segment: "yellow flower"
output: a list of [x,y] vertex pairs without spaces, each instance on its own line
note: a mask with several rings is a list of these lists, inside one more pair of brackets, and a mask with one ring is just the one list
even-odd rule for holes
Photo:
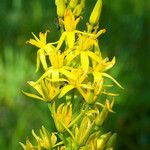
[[91,85],[87,84],[86,83],[85,81],[87,77],[87,74],[80,68],[76,69],[72,69],[69,75],[67,75],[67,84],[62,87],[60,93],[58,97],[60,98],[64,96],[64,95],[70,91],[75,88],[82,94],[80,95],[83,95],[83,91],[82,88],[84,89],[91,88]]
[[102,89],[103,85],[103,78],[97,83],[93,83],[92,87],[91,85],[92,89],[89,88],[84,90],[81,92],[83,97],[84,97],[84,100],[89,104],[91,104],[95,102],[100,94],[101,94]]
[[47,70],[48,67],[46,59],[46,56],[49,56],[54,50],[56,52],[57,51],[55,47],[52,45],[54,43],[50,43],[46,45],[43,49],[39,49],[37,52],[37,58],[36,67],[36,71],[38,71],[40,67],[40,61],[42,65],[45,71],[46,70]]
[[104,105],[100,103],[96,103],[104,108],[102,109],[101,113],[98,109],[98,114],[95,120],[95,124],[98,126],[102,126],[107,117],[109,112],[114,112],[112,109],[112,108],[114,104],[114,99],[110,104],[109,100],[106,100],[105,105]]
[[24,94],[30,97],[40,100],[47,102],[52,101],[58,94],[60,92],[59,85],[53,84],[49,81],[45,79],[41,80],[39,81],[41,82],[36,83],[38,82],[29,81],[28,84],[34,88],[39,94],[39,97],[38,95],[25,92],[23,92]]
[[113,58],[110,62],[108,58],[102,59],[100,59],[102,60],[98,62],[94,61],[93,62],[92,66],[93,64],[93,71],[96,72],[103,72],[108,70],[114,66],[116,61],[115,57],[113,57]]
[[39,35],[39,40],[37,37],[33,32],[32,34],[35,39],[31,39],[28,41],[27,42],[27,43],[31,43],[30,44],[35,46],[41,49],[45,47],[46,46],[46,42],[47,34],[49,31],[48,29],[45,33],[40,32]]
[[28,138],[26,141],[26,144],[24,144],[20,142],[20,144],[24,150],[37,150],[35,146],[33,146],[29,140]]
[[64,61],[65,55],[66,54],[59,52],[61,51],[51,51],[49,54],[49,58],[51,65],[40,78],[40,79],[37,80],[37,83],[46,78],[48,80],[52,82],[59,82],[66,81],[66,78],[65,80],[64,76],[68,76],[67,77],[71,75],[70,70],[71,68],[65,65],[65,59]]
[[57,139],[56,135],[53,133],[51,133],[44,128],[44,126],[42,126],[42,130],[40,130],[40,136],[42,137],[37,136],[34,131],[33,129],[32,132],[32,133],[38,144],[38,148],[44,148],[48,150],[49,149],[53,148],[53,147],[56,143]]
[[47,67],[46,57],[47,53],[45,52],[49,50],[50,52],[53,47],[49,45],[47,45],[46,41],[47,33],[50,31],[46,31],[45,33],[40,32],[39,35],[39,39],[38,39],[33,32],[32,35],[33,35],[35,39],[31,39],[28,41],[27,42],[27,43],[31,43],[30,44],[35,46],[39,48],[37,52],[37,60],[36,67],[36,71],[38,71],[40,66],[40,60],[41,62],[43,67],[46,71]]
[[99,138],[97,140],[97,149],[104,149],[107,143],[107,142],[111,136],[111,132],[107,132],[109,133],[104,134]]
[[75,19],[75,18],[71,10],[70,9],[66,9],[64,16],[64,21],[63,22],[65,29],[67,32],[71,32],[75,30],[78,23],[80,19],[80,18]]
[[24,150],[42,150],[42,148],[49,150],[49,149],[54,148],[52,147],[56,144],[57,138],[55,134],[56,133],[51,133],[44,128],[44,126],[42,126],[42,130],[40,130],[40,136],[37,136],[34,131],[35,130],[32,130],[32,134],[36,140],[37,144],[37,146],[33,146],[29,140],[27,139],[26,141],[26,145],[22,143],[20,143]]
[[63,132],[66,131],[67,128],[71,121],[72,117],[72,104],[65,104],[63,103],[58,106],[57,111],[55,109],[55,103],[52,104],[52,108],[51,110],[52,114],[56,127],[59,132]]
[[61,36],[59,41],[58,42],[57,49],[60,49],[61,46],[65,39],[67,45],[69,48],[73,48],[75,41],[75,39],[76,27],[80,19],[80,18],[75,19],[75,18],[71,10],[70,9],[66,9],[64,16],[63,25],[64,23],[65,32],[63,32]]
[[[100,50],[98,46],[98,42],[96,38],[101,34],[105,32],[105,29],[102,29],[104,30],[100,30],[97,34],[93,34],[83,33],[85,32],[81,33],[80,34],[78,40],[76,43],[76,47],[66,56],[66,60],[68,65],[77,57],[81,57],[80,58],[81,67],[83,68],[83,70],[87,72],[89,68],[90,60],[97,61],[95,62],[100,62],[101,60]],[[94,47],[94,52],[93,50]]]
[[108,74],[103,71],[105,71],[113,67],[115,63],[115,57],[110,61],[108,63],[108,58],[105,58],[105,59],[98,62],[95,61],[91,62],[93,63],[93,68],[91,68],[90,72],[93,74],[94,78],[94,82],[97,82],[103,78],[101,77],[106,77],[110,79],[117,85],[121,88],[123,89],[123,88],[113,77]]
[[100,150],[98,149],[97,148],[97,139],[99,138],[100,134],[99,130],[98,132],[96,132],[89,136],[89,137],[85,145],[85,147],[84,145],[81,149],[80,147],[80,150]]

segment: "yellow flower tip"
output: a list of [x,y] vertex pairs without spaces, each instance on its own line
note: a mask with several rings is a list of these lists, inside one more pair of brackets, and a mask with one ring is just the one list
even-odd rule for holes
[[31,87],[32,86],[36,85],[36,82],[31,81],[27,81],[27,85],[28,83]]
[[110,104],[109,100],[106,100],[106,101],[105,105],[108,110],[109,111],[113,113],[115,113],[112,109],[112,108],[114,104],[114,98],[111,104]]
[[31,34],[33,35],[34,39],[30,39],[25,43],[28,43],[35,46],[39,48],[42,48],[46,46],[46,41],[47,33],[51,31],[48,30],[44,33],[40,32],[39,34],[39,38],[32,32]]
[[21,142],[18,143],[22,146],[22,148],[25,150],[26,150],[26,148],[25,144],[24,144]]
[[97,32],[96,37],[97,38],[102,34],[106,32],[108,30],[104,29],[101,29],[101,30]]
[[103,33],[107,32],[107,30],[105,29],[103,29]]
[[29,40],[24,43],[29,44],[29,41],[31,40]]

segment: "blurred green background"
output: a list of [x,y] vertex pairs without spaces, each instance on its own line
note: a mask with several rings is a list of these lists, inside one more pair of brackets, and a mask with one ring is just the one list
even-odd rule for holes
[[[54,0],[1,0],[0,5],[0,150],[17,150],[21,149],[19,143],[20,141],[25,142],[26,137],[31,137],[31,129],[35,128],[36,132],[42,125],[53,130],[53,127],[47,106],[41,102],[30,99],[22,94],[21,90],[29,91],[26,81],[38,79],[36,74],[35,76],[35,71],[36,49],[24,44],[31,36],[31,32],[33,32],[37,35],[41,31],[52,30],[49,34],[49,41],[56,41],[60,34],[57,28],[56,19],[56,11],[54,3]],[[116,79],[124,86],[125,90],[120,91],[120,95],[116,100],[116,104],[114,110],[118,113],[114,114],[111,114],[106,125],[106,130],[111,130],[118,133],[118,138],[116,150],[150,150],[150,81],[149,77],[150,69],[150,64],[148,60],[150,59],[150,31],[149,33],[150,25],[149,13],[150,7],[150,0],[105,0],[104,2],[102,15],[100,21],[100,28],[106,28],[107,30],[106,34],[101,37],[100,42],[101,48],[104,56],[108,56],[111,58],[115,55],[117,59],[116,65],[111,72]],[[87,20],[96,0],[87,0],[86,8],[83,13],[85,20]],[[81,21],[82,28],[85,28],[85,22]]]

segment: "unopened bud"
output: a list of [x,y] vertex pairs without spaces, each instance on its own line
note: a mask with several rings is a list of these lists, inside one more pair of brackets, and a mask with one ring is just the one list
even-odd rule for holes
[[104,107],[101,112],[96,118],[95,123],[97,126],[102,126],[108,115],[108,111],[106,107]]
[[107,143],[106,146],[107,149],[110,148],[114,147],[116,142],[117,136],[117,134],[115,132],[110,138]]
[[83,119],[80,126],[78,130],[78,133],[76,137],[78,144],[78,145],[82,146],[80,145],[84,145],[88,138],[92,129],[94,124],[92,123],[88,117],[87,117],[83,118]]
[[105,134],[100,137],[97,141],[97,149],[99,150],[103,150],[106,144],[106,143],[110,137],[111,136],[111,132],[109,132]]
[[81,13],[83,8],[85,7],[85,0],[83,0],[80,2],[81,3],[77,5],[74,9],[73,13],[76,17],[80,16]]
[[78,0],[70,0],[69,5],[69,6],[71,9],[75,8],[78,2]]
[[65,0],[55,0],[55,3],[57,7],[57,14],[59,17],[63,17],[64,16],[65,8],[66,8],[65,4]]
[[93,10],[90,17],[89,21],[91,25],[96,25],[98,23],[100,16],[102,8],[102,0],[97,0],[97,1]]

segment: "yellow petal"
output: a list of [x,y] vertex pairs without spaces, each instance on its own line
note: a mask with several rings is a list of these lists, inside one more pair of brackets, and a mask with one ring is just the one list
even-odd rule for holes
[[50,68],[39,78],[36,82],[36,83],[40,82],[42,80],[47,77],[51,77],[50,76],[52,72],[52,68]]
[[79,54],[79,52],[72,52],[68,54],[65,59],[67,65],[69,65],[71,61],[73,61]]
[[108,62],[104,62],[104,64],[102,61],[102,66],[104,69],[103,70],[105,71],[113,67],[116,61],[115,57],[114,56],[112,60]]
[[37,53],[36,66],[36,72],[39,70],[40,66],[40,62],[39,53]]
[[106,91],[102,91],[104,92],[100,92],[102,93],[109,96],[119,96],[119,94],[107,92]]
[[68,85],[64,86],[61,90],[61,91],[58,97],[58,98],[62,98],[65,94],[72,90],[74,87],[73,85]]
[[35,130],[32,130],[32,134],[37,141],[37,143],[40,139],[41,140],[36,134],[34,131]]
[[32,32],[33,37],[37,40],[36,41],[40,42],[38,41],[40,41],[34,33]]
[[57,79],[55,78],[56,79],[51,79],[47,78],[46,80],[53,82],[64,82],[62,81],[67,82],[69,81],[63,78],[59,78]]
[[57,142],[57,138],[55,134],[53,133],[52,132],[51,138],[52,146]]
[[96,38],[98,38],[101,34],[106,32],[106,29],[103,29],[97,32],[99,33],[96,34]]
[[37,100],[47,101],[41,97],[38,96],[34,94],[29,93],[22,91],[24,94],[32,98],[39,99]]
[[62,45],[64,41],[66,36],[66,32],[63,32],[63,33],[60,38],[58,42],[58,44],[56,48],[57,50],[60,49],[60,48]]
[[96,83],[100,81],[101,79],[102,81],[102,74],[100,72],[94,71],[93,73],[94,79],[94,83]]
[[65,103],[63,103],[59,105],[57,111],[57,115],[62,115],[62,111],[64,104]]
[[86,52],[81,52],[80,57],[81,65],[83,69],[83,70],[87,72],[89,67],[89,60],[88,56]]
[[52,79],[56,80],[59,79],[59,73],[58,69],[53,69],[52,74]]
[[69,48],[73,48],[75,40],[75,33],[73,32],[67,32],[66,36],[66,40]]
[[26,150],[26,148],[25,144],[24,144],[20,142],[19,143],[22,147],[24,150]]
[[84,91],[79,87],[77,87],[78,90],[85,100],[87,97]]
[[58,65],[57,52],[53,51],[49,54],[49,59],[51,63],[51,64],[55,69]]
[[44,69],[47,70],[47,66],[46,57],[43,51],[41,51],[39,55],[40,57],[40,59]]
[[81,84],[81,87],[85,89],[93,89],[91,85],[85,84]]
[[44,97],[44,94],[40,84],[38,84],[32,81],[28,81],[27,83],[31,86],[43,97]]
[[90,51],[87,52],[87,53],[89,57],[91,57],[92,60],[99,62],[101,61],[100,57],[99,57],[94,53]]
[[106,73],[100,73],[103,74],[101,75],[110,79],[115,83],[122,89],[124,89],[114,78]]
[[60,73],[64,75],[68,78],[75,80],[76,80],[76,76],[72,73],[62,68],[61,70],[60,68]]

